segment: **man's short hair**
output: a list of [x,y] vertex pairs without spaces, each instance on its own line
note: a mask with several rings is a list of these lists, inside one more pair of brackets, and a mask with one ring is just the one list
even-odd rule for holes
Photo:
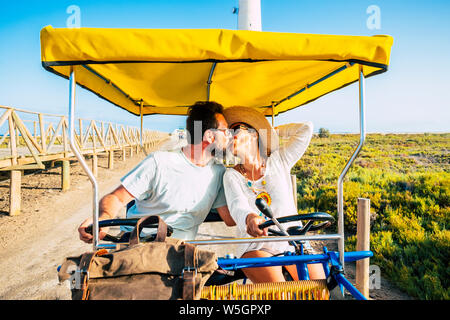
[[[198,101],[193,105],[189,107],[188,113],[188,117],[186,121],[187,139],[189,144],[197,144],[202,142],[204,133],[210,129],[217,129],[218,125],[216,117],[216,114],[223,114],[223,106],[217,102],[211,101]],[[201,126],[201,131],[199,130],[199,126]]]

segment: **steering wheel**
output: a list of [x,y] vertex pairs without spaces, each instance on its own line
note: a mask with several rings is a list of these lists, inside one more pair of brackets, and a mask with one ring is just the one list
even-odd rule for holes
[[[283,223],[297,221],[308,221],[304,226],[291,226],[286,230],[289,235],[303,235],[310,231],[315,231],[330,226],[335,220],[331,215],[323,212],[316,212],[312,213],[292,215],[278,218],[277,219],[279,223]],[[273,220],[269,220],[259,225],[260,230],[274,225]],[[269,229],[268,231],[273,235],[283,236],[284,234],[277,230]],[[313,224],[316,222],[320,222],[321,223]]]
[[[99,228],[117,226],[126,226],[135,227],[140,218],[130,218],[128,219],[115,219],[103,220],[99,221]],[[107,233],[103,239],[105,241],[116,243],[125,243],[129,242],[131,232],[124,232],[120,237],[108,234]],[[157,234],[152,234],[140,238],[140,241],[143,242],[153,241]],[[143,227],[148,228],[153,228],[158,229],[158,222],[153,224],[147,224]],[[168,225],[167,228],[167,236],[170,237],[173,232],[173,228]],[[93,225],[89,225],[85,230],[86,233],[92,234]]]

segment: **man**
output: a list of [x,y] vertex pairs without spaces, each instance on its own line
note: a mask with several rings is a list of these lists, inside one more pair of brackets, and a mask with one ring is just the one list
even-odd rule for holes
[[[230,136],[227,123],[223,115],[223,107],[215,102],[198,102],[190,107],[186,125],[188,144],[183,148],[171,151],[157,151],[152,153],[135,168],[121,179],[121,185],[112,192],[101,199],[99,206],[99,220],[114,219],[121,209],[134,199],[135,203],[127,212],[127,218],[138,218],[150,215],[158,215],[169,225],[173,227],[174,231],[172,237],[186,240],[195,238],[198,228],[212,208],[217,210],[221,217],[228,226],[235,225],[226,205],[222,180],[225,169],[223,165],[215,163],[214,154],[223,153],[230,141]],[[93,236],[85,232],[85,228],[92,223],[92,217],[84,221],[78,229],[80,240],[91,244]],[[99,239],[103,238],[107,231],[102,228],[99,232]]]

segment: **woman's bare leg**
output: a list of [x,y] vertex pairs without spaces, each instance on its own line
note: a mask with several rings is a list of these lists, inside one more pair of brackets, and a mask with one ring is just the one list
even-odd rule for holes
[[[253,283],[272,282],[281,282],[285,281],[284,277],[282,273],[282,269],[281,266],[276,266],[272,267],[268,267],[246,268],[242,269],[247,278],[249,278]],[[272,255],[264,251],[257,250],[253,251],[247,252],[241,258],[252,258],[271,257]]]
[[307,266],[310,280],[316,280],[325,279],[325,273],[323,267],[324,266],[320,263],[317,263],[313,264],[308,264]]
[[[285,281],[281,266],[275,266],[273,267],[269,267],[247,268],[242,269],[247,278],[249,278],[253,283],[272,282],[281,282]],[[314,264],[308,264],[307,266],[310,280],[314,280],[325,279],[325,274],[321,263]],[[253,251],[247,252],[241,258],[251,258],[270,257],[273,255],[264,251],[257,250]],[[297,269],[295,265],[287,265],[285,267],[293,278],[295,281],[299,280],[298,277]]]

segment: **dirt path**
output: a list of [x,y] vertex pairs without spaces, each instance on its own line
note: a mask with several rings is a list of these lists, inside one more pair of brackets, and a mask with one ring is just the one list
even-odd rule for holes
[[[74,162],[71,166],[71,173],[72,185],[71,190],[65,193],[60,191],[60,168],[54,168],[38,174],[23,176],[22,212],[19,216],[11,217],[6,214],[9,194],[9,180],[0,181],[0,300],[33,299],[71,299],[67,281],[64,285],[58,285],[56,270],[66,256],[76,255],[92,250],[92,246],[81,242],[78,238],[77,228],[80,222],[92,214],[92,189],[90,183],[78,164]],[[106,169],[106,158],[99,158],[99,173],[98,177],[100,197],[114,189],[118,184],[120,178],[143,159],[145,155],[141,154],[124,162],[119,160],[115,161],[115,170]],[[408,296],[402,293],[382,278],[381,289],[371,291],[371,299],[408,299]],[[202,225],[199,232],[201,238],[207,238],[211,235],[231,236],[235,233],[233,228],[228,228],[222,223],[211,223]],[[225,247],[211,246],[210,249],[217,249],[219,256],[232,252],[232,247]],[[350,264],[347,268],[348,275],[351,280],[355,269]]]
[[[0,182],[1,208],[3,214],[0,218],[0,248],[1,252],[0,269],[0,299],[61,299],[68,298],[66,287],[58,286],[57,281],[56,269],[66,256],[81,254],[92,249],[91,245],[85,244],[78,239],[77,227],[83,220],[92,215],[92,187],[87,177],[82,171],[80,166],[76,162],[71,164],[71,190],[65,193],[54,187],[60,184],[60,168],[55,168],[40,174],[23,176],[22,212],[19,216],[13,217],[5,215],[8,201],[8,181]],[[99,158],[99,173],[98,177],[100,197],[114,189],[118,184],[121,177],[143,159],[145,155],[141,154],[125,161],[115,161],[115,170],[106,169],[106,158]]]

